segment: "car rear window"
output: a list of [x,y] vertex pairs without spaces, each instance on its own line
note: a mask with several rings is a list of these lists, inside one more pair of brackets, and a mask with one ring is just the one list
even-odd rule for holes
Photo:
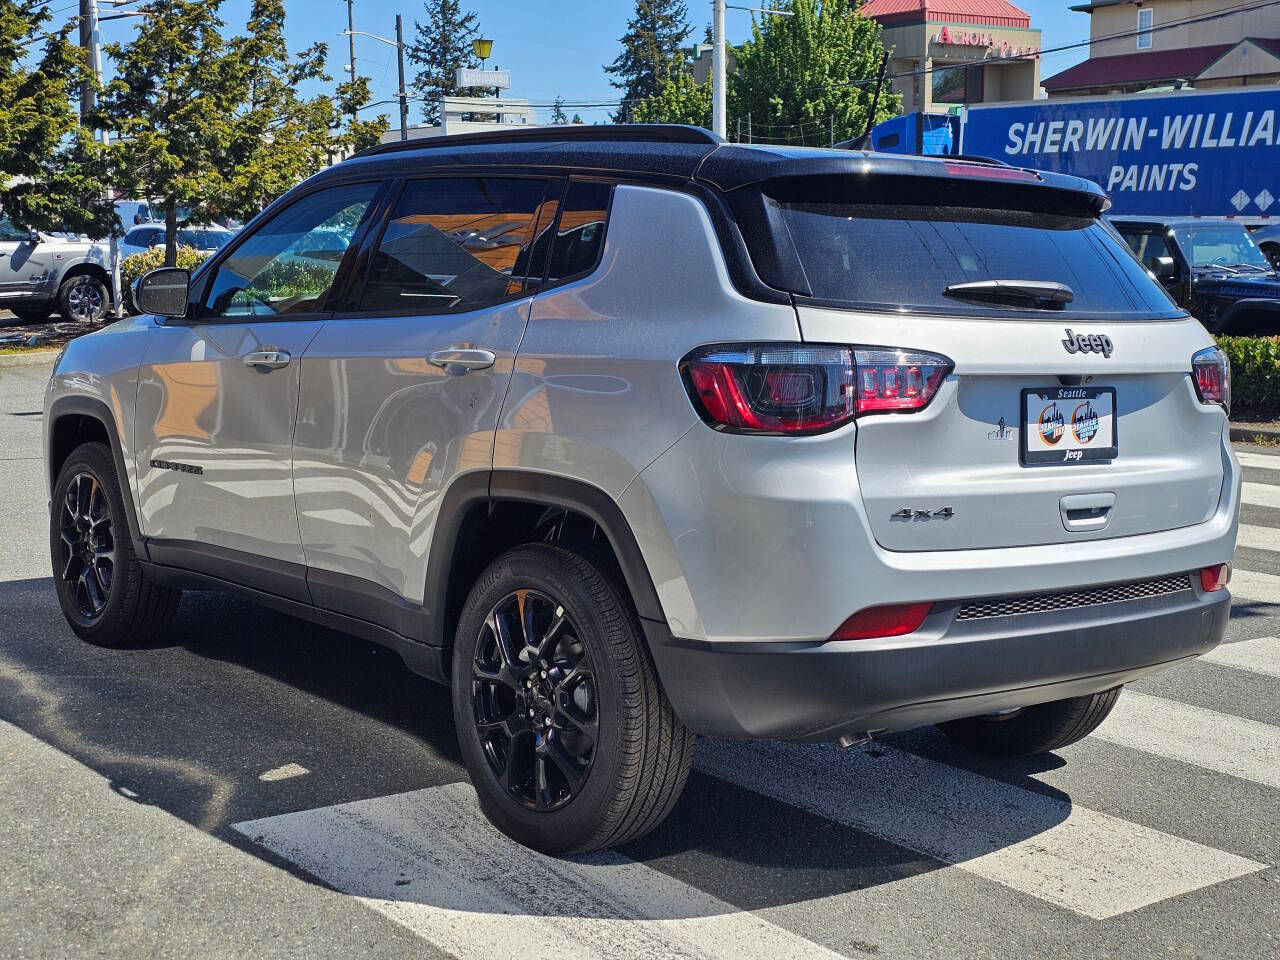
[[[1177,308],[1116,235],[1091,216],[1014,207],[880,202],[790,198],[776,203],[774,223],[788,233],[814,299],[871,309],[965,315],[1056,316],[1066,315],[1167,317],[1178,315]],[[1034,304],[1001,304],[963,299],[944,293],[949,286],[991,280],[1061,283],[1069,286],[1075,299],[1058,309],[1040,309]]]

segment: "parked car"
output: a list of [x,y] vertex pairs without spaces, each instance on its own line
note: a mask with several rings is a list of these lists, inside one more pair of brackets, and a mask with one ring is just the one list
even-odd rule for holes
[[0,214],[0,309],[8,309],[25,322],[42,320],[57,312],[68,321],[99,321],[111,310],[109,253],[106,245],[73,235],[49,233],[19,229],[7,218]]
[[[227,244],[235,234],[233,231],[217,226],[191,226],[179,228],[177,238],[179,244],[193,247],[199,251],[211,253],[217,251]],[[120,246],[121,259],[165,244],[166,226],[162,223],[146,223],[135,227],[127,232]]]
[[1275,270],[1280,272],[1280,223],[1273,223],[1254,230],[1251,235],[1254,241]]
[[460,749],[485,813],[512,838],[552,854],[611,847],[641,836],[667,817],[689,774],[695,734],[849,744],[932,723],[966,747],[1005,757],[1055,750],[1090,734],[1107,716],[1125,683],[1214,648],[1225,631],[1242,477],[1228,440],[1229,366],[1202,326],[1171,301],[1101,218],[1107,199],[1091,182],[978,162],[730,144],[697,128],[619,126],[486,133],[378,146],[317,175],[275,203],[197,271],[154,270],[137,283],[141,316],[72,342],[54,370],[44,403],[54,581],[70,629],[96,645],[131,643],[169,630],[183,588],[219,588],[393,648],[412,670],[451,687]]
[[1280,274],[1260,249],[1256,238],[1239,222],[1213,218],[1180,218],[1164,219],[1116,217],[1110,220],[1142,263],[1153,272],[1178,304],[1185,308],[1215,334],[1280,333]]
[[152,204],[146,201],[117,200],[114,204],[115,211],[124,229],[128,230],[135,226],[146,223],[151,222],[159,211],[154,209]]

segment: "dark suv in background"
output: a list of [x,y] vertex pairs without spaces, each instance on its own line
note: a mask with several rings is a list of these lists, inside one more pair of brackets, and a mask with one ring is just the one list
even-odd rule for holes
[[1280,275],[1245,227],[1237,222],[1222,219],[1190,218],[1163,219],[1115,217],[1110,219],[1141,262],[1153,273],[1178,304],[1184,307],[1213,334],[1280,334]]

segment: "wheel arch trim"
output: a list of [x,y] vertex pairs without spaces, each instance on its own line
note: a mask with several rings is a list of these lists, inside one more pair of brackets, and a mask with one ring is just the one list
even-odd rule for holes
[[491,470],[463,474],[450,485],[442,501],[428,559],[424,606],[430,619],[432,634],[429,643],[447,646],[452,639],[444,635],[451,562],[457,550],[464,520],[472,508],[480,504],[511,501],[565,508],[582,514],[596,524],[605,535],[618,562],[637,613],[642,619],[666,623],[656,589],[636,539],[618,504],[603,490],[582,481],[533,471],[513,470]]
[[110,408],[103,400],[85,396],[70,395],[57,398],[48,408],[45,438],[45,468],[48,479],[50,498],[57,479],[52,462],[53,442],[59,422],[71,416],[87,417],[101,424],[107,435],[118,478],[122,484],[121,495],[125,506],[126,518],[135,555],[140,559],[148,559],[145,541],[141,535],[134,493],[130,483],[118,430]]

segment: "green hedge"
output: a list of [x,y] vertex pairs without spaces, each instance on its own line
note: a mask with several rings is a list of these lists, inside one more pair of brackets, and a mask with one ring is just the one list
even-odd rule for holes
[[[164,266],[165,252],[161,246],[127,257],[121,261],[121,283],[125,308],[131,313],[137,312],[132,300],[132,289],[136,280],[146,272]],[[178,245],[176,266],[193,271],[211,255],[190,246]]]
[[1237,337],[1225,336],[1216,338],[1218,345],[1227,355],[1231,363],[1233,411],[1269,417],[1280,413],[1280,337]]

